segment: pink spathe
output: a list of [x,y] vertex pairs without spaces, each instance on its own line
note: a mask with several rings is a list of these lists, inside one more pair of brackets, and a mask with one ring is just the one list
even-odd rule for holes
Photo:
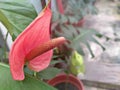
[[14,80],[24,80],[25,76],[24,75],[24,70],[23,72],[24,65],[27,61],[28,62],[28,66],[30,69],[35,71],[38,72],[46,68],[49,64],[52,57],[53,52],[52,49],[53,48],[56,46],[65,42],[65,38],[63,37],[58,38],[51,40],[50,39],[50,23],[52,14],[50,9],[48,8],[46,8],[44,12],[40,13],[40,14],[25,30],[18,36],[14,42],[10,51],[9,57],[9,61],[11,73]]

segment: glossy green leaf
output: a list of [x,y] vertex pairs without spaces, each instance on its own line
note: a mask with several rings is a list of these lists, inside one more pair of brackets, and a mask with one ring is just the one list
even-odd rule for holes
[[56,90],[56,89],[52,87],[37,79],[28,75],[27,74],[25,80],[21,81],[17,81],[13,80],[10,73],[9,66],[8,66],[4,64],[0,63],[0,90]]
[[37,15],[37,14],[34,8],[30,2],[30,0],[20,0],[22,1],[18,0],[0,0],[0,20],[5,26],[8,30],[10,34],[15,36],[16,37],[29,25],[29,23],[33,21],[33,20]]

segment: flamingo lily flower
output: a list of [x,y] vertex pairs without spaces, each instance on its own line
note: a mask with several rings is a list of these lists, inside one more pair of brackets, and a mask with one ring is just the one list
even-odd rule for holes
[[24,75],[24,71],[23,71],[25,63],[28,62],[28,66],[30,69],[35,71],[38,72],[46,68],[49,64],[53,53],[52,49],[57,46],[65,42],[66,41],[64,37],[61,37],[54,39],[51,40],[50,37],[50,23],[52,14],[50,9],[48,7],[39,15],[38,16],[23,32],[18,36],[14,42],[10,51],[9,60],[10,68],[12,76],[14,80],[24,80],[25,76]]

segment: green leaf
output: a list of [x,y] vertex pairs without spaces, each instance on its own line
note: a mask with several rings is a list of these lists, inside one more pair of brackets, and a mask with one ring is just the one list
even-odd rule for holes
[[[79,45],[78,42],[85,44],[89,50],[93,58],[94,56],[94,55],[90,47],[89,42],[90,41],[94,42],[101,46],[104,51],[106,49],[92,36],[96,36],[95,35],[100,33],[94,30],[89,30],[85,29],[81,30],[80,28],[80,34],[75,37],[72,41],[72,42],[71,46],[75,49],[77,50],[78,47],[80,47],[80,43]],[[80,52],[79,52],[80,54],[82,53]]]
[[61,60],[52,60],[50,63],[50,65],[54,65],[58,63],[63,63],[65,61]]
[[59,69],[52,67],[50,67],[38,73],[38,76],[43,79],[50,79],[54,77],[59,73],[61,72],[61,69]]
[[34,71],[30,70],[27,66],[26,64],[24,67],[24,72],[32,76],[34,75]]
[[98,36],[96,37],[100,38],[104,35],[102,35],[98,32],[92,29],[88,29],[84,28],[76,27],[72,25],[60,25],[61,32],[60,30],[60,32],[56,30],[55,29],[55,34],[58,36],[62,36],[69,40],[70,42],[70,43],[69,47],[76,50],[82,55],[84,55],[84,53],[82,47],[81,48],[80,43],[85,44],[90,52],[91,56],[94,57],[94,55],[89,44],[89,41],[91,41],[101,46],[101,47],[104,51],[105,49],[102,44],[97,41],[99,40],[96,40],[94,36]]
[[80,53],[81,55],[85,55],[85,54],[82,47],[79,45],[75,45],[77,46],[72,47],[78,51],[78,53]]
[[62,15],[61,13],[60,17],[59,21],[60,19],[60,23],[67,23],[68,19],[66,15]]
[[52,87],[37,79],[28,75],[27,74],[25,80],[21,81],[17,81],[13,80],[10,73],[9,66],[8,66],[4,64],[0,63],[0,90],[57,90]]
[[52,18],[52,22],[57,22],[58,21],[60,17],[60,13],[58,12],[53,12]]
[[70,32],[70,30],[64,25],[60,25],[61,28],[64,33],[63,32],[63,36],[67,38],[68,39],[72,39],[72,32]]
[[97,14],[98,10],[99,9],[95,8],[96,7],[91,4],[93,3],[87,5],[88,8],[88,12],[92,14]]
[[0,0],[0,20],[5,26],[8,30],[11,35],[12,35],[14,34],[16,38],[29,24],[30,24],[37,15],[37,14],[34,8],[31,4],[29,0],[25,1],[27,0],[20,0],[22,1],[18,0]]
[[55,30],[55,34],[58,36],[62,36],[70,40],[72,40],[76,35],[77,34],[79,33],[77,32],[75,27],[72,25],[60,25],[61,32],[60,32],[57,30]]
[[78,23],[78,22],[82,17],[80,19],[80,15],[79,18],[76,18],[76,15],[75,17],[71,16],[68,16],[69,21],[71,24],[74,23]]

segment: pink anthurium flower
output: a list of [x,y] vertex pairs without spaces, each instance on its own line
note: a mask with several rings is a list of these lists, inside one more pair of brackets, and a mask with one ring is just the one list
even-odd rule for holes
[[44,69],[49,65],[52,55],[53,52],[52,51],[53,48],[65,42],[66,41],[64,37],[62,37],[50,40],[50,22],[52,14],[50,9],[47,7],[30,25],[18,36],[14,42],[10,51],[9,60],[11,73],[14,80],[23,80],[24,78],[24,70],[23,72],[24,65],[27,61],[28,62],[28,66],[30,69],[35,71],[38,72]]

